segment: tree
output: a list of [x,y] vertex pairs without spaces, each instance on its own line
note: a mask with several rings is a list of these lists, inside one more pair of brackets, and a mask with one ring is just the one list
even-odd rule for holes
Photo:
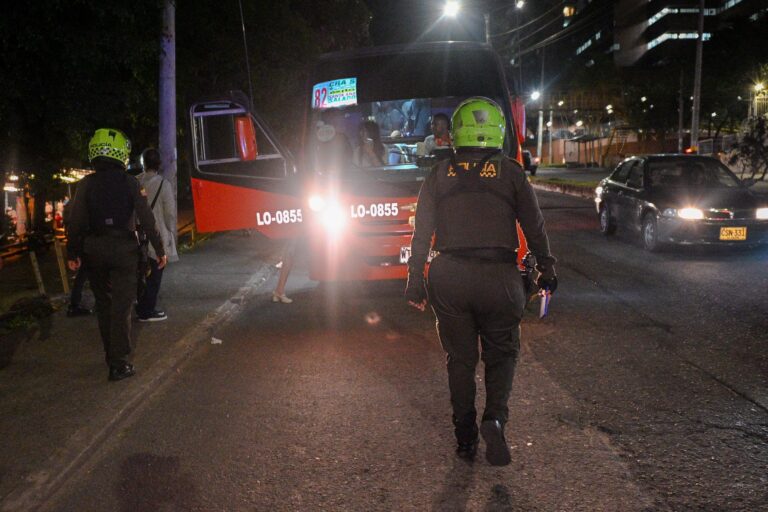
[[[35,173],[34,187],[38,202],[43,203],[55,185],[54,176],[62,166],[87,166],[86,144],[94,129],[106,126],[125,129],[136,149],[157,145],[157,110],[158,57],[161,20],[160,0],[99,0],[38,0],[15,3],[0,16],[0,169],[26,170]],[[306,99],[302,97],[307,69],[316,53],[358,45],[367,41],[368,12],[361,0],[269,0],[243,3],[253,73],[256,105],[282,136],[300,133],[298,126]],[[190,0],[177,4],[177,85],[179,148],[188,148],[185,140],[188,104],[204,96],[247,87],[237,0]],[[180,182],[188,177],[179,172]],[[179,151],[182,163],[186,151]]]
[[[738,164],[741,168],[741,179],[746,177],[755,179],[764,180],[768,172],[768,120],[764,117],[759,117],[753,119],[748,122],[748,127],[741,140],[730,159],[730,164]],[[756,176],[760,174],[759,178]]]

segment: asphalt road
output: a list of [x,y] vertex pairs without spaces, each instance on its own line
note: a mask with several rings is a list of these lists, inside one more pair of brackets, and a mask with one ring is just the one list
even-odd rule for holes
[[421,314],[402,304],[400,283],[316,287],[299,267],[291,281],[292,305],[271,304],[266,288],[231,325],[215,334],[223,343],[205,346],[112,436],[48,506],[49,510],[497,510],[530,511],[658,510],[747,511],[768,510],[768,272],[768,250],[742,251],[675,250],[647,255],[629,235],[601,238],[590,201],[540,192],[561,280],[549,319],[525,318],[523,351],[511,400],[511,417],[507,430],[514,461],[506,468],[491,468],[481,457],[472,465],[454,457],[443,355],[435,337],[432,314]]

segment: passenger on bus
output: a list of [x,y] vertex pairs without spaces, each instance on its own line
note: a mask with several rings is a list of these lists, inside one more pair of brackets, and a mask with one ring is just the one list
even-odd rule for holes
[[427,134],[430,123],[430,108],[429,101],[418,99],[404,101],[402,110],[406,118],[406,126],[403,132],[410,136],[423,136]]
[[425,151],[427,155],[431,154],[436,148],[447,148],[451,146],[450,132],[450,121],[447,115],[442,113],[437,113],[432,118],[431,124],[432,134],[425,138]]
[[378,125],[372,121],[364,121],[360,126],[358,132],[358,145],[355,150],[354,159],[354,163],[360,167],[379,167],[385,165],[385,161],[386,151],[381,139]]
[[397,107],[397,102],[385,101],[387,102],[377,102],[374,106],[373,114],[376,123],[385,134],[397,130],[403,131],[407,126],[407,118],[400,108]]
[[320,173],[327,174],[338,173],[348,166],[352,160],[353,156],[353,152],[352,147],[346,135],[332,124],[327,124],[320,122],[316,130],[317,144],[317,168]]

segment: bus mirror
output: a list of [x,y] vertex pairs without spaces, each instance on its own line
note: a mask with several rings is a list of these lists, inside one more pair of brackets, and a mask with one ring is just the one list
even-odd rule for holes
[[258,149],[255,128],[252,118],[246,115],[235,117],[235,122],[238,152],[240,159],[244,161],[251,161],[256,159],[258,155]]

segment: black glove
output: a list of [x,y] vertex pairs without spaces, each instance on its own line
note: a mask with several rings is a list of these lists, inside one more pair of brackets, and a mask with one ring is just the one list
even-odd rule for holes
[[423,275],[415,273],[409,273],[405,294],[406,300],[415,304],[421,304],[427,300],[426,284]]
[[536,282],[537,286],[541,289],[550,293],[553,294],[557,288],[558,282],[556,275],[552,274],[548,276],[545,274],[541,274],[538,278]]

